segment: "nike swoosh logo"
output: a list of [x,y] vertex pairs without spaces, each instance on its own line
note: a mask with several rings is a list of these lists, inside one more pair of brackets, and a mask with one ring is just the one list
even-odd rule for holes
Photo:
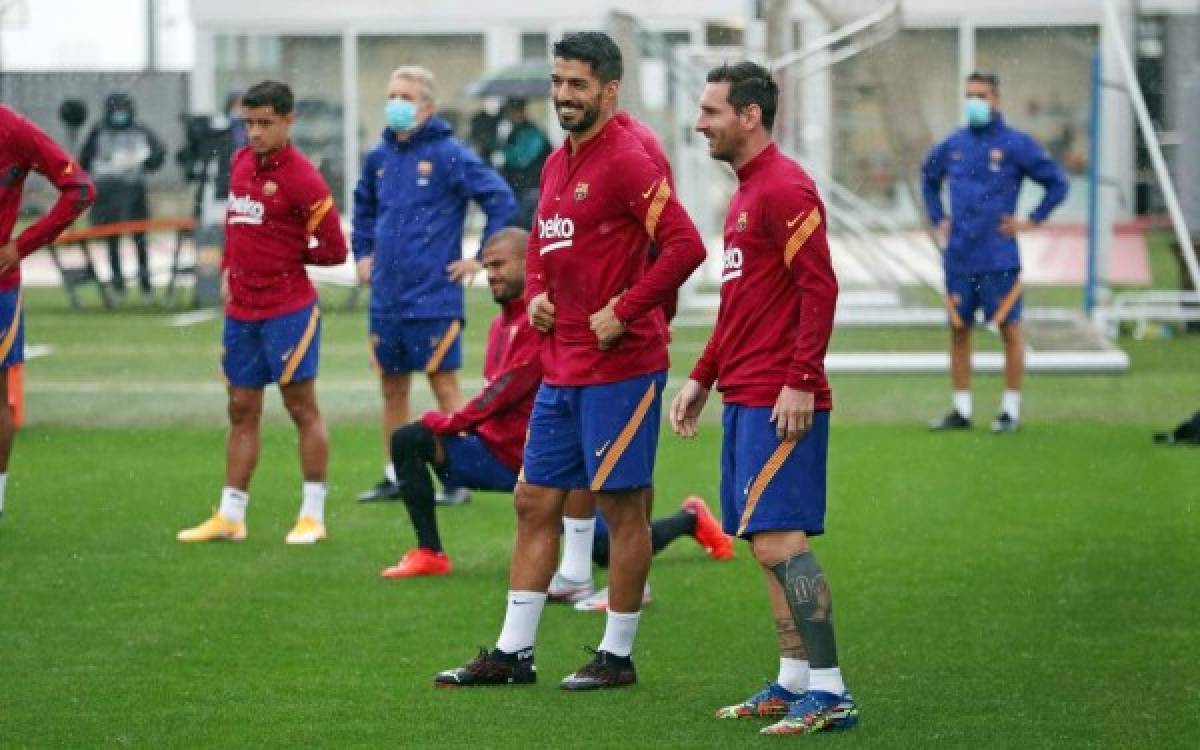
[[595,451],[595,455],[598,459],[603,456],[611,444],[611,440],[604,443],[600,448]]
[[648,199],[654,190],[658,183],[656,181],[646,192],[642,193],[643,199]]
[[793,227],[801,218],[803,214],[799,214],[791,220],[786,222],[788,228]]

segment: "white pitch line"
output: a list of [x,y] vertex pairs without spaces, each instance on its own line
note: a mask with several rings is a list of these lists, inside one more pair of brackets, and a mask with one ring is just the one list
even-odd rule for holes
[[[144,383],[135,383],[108,381],[45,381],[25,382],[26,393],[64,394],[191,395],[205,395],[225,392],[225,386],[221,381],[207,380],[203,381],[168,381]],[[379,383],[373,380],[354,381],[344,380],[322,381],[318,379],[318,393],[345,394],[378,393]],[[468,393],[476,393],[484,387],[484,380],[477,378],[459,380],[461,387]],[[413,393],[432,394],[427,383],[413,382]],[[677,387],[682,385],[684,379],[670,378],[667,386]]]
[[55,348],[53,345],[36,344],[32,345],[28,345],[24,347],[24,356],[25,360],[37,359],[49,356],[55,353]]
[[212,308],[206,308],[182,313],[174,315],[169,319],[167,324],[171,327],[185,327],[195,325],[216,319],[219,315],[219,310]]

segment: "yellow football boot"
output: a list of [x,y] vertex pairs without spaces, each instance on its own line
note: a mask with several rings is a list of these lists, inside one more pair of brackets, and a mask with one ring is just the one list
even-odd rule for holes
[[237,522],[226,519],[217,512],[212,517],[198,526],[180,531],[177,535],[177,541],[182,542],[239,541],[245,540],[247,534],[245,522]]
[[303,515],[298,518],[295,526],[288,534],[285,540],[287,544],[313,544],[326,538],[326,531],[323,523],[308,515]]

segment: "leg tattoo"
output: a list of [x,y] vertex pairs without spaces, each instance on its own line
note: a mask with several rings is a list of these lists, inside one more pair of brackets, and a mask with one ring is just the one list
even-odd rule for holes
[[796,625],[808,653],[810,665],[814,669],[832,668],[838,665],[832,617],[831,594],[822,570],[811,551],[787,559],[771,568],[783,588]]

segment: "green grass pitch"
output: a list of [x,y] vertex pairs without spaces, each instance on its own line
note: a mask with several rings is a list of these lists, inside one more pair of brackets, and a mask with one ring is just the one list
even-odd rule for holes
[[[0,747],[723,747],[795,742],[862,748],[1195,747],[1200,734],[1200,604],[1200,456],[1194,449],[1153,447],[1148,436],[1200,407],[1200,340],[1126,342],[1135,367],[1129,376],[1030,377],[1020,435],[928,435],[922,422],[947,407],[944,377],[837,377],[831,451],[828,534],[814,543],[832,584],[843,668],[864,714],[850,733],[804,738],[759,738],[759,722],[718,722],[711,710],[747,696],[775,674],[774,636],[762,583],[743,546],[732,563],[711,563],[690,539],[679,540],[656,559],[651,578],[656,597],[643,618],[636,654],[641,683],[631,690],[575,696],[556,689],[557,679],[582,664],[601,635],[604,617],[548,607],[538,641],[539,684],[530,688],[440,691],[430,687],[434,671],[462,663],[498,634],[513,526],[509,497],[489,493],[439,513],[455,572],[450,578],[394,582],[376,576],[413,542],[402,506],[354,504],[352,495],[377,480],[382,458],[375,421],[378,399],[366,359],[363,313],[337,313],[340,291],[327,296],[321,391],[333,438],[328,543],[292,549],[282,543],[299,503],[294,439],[274,395],[244,543],[185,547],[173,541],[175,531],[202,519],[216,502],[222,474],[222,395],[217,369],[219,321],[176,329],[159,313],[72,314],[55,291],[29,291],[28,341],[53,350],[27,365],[29,425],[18,437],[0,535]],[[657,477],[660,514],[693,492],[716,502],[719,435],[714,402],[700,439],[686,444],[663,432]],[[465,374],[477,373],[489,300],[473,290]],[[684,377],[704,332],[678,333],[672,378]],[[898,347],[941,346],[943,334],[877,332],[878,340]],[[996,377],[978,381],[976,410],[986,423],[1001,389]],[[429,405],[428,390],[419,387],[417,408]]]

